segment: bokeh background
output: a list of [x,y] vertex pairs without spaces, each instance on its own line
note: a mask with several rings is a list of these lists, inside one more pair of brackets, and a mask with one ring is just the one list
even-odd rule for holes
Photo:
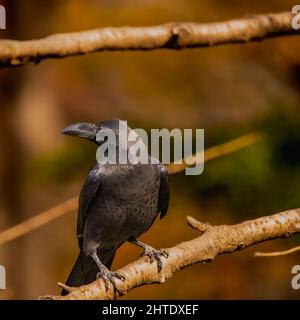
[[[231,224],[300,206],[300,40],[296,36],[278,38],[255,43],[178,51],[162,50],[150,52],[106,52],[57,60],[47,60],[39,64],[0,70],[0,230],[4,230],[79,193],[86,174],[95,159],[95,147],[89,143],[61,135],[62,128],[71,123],[81,121],[97,121],[113,118],[127,119],[130,126],[136,128],[205,128],[205,147],[219,144],[244,134],[257,131],[265,133],[265,139],[247,148],[208,162],[201,176],[185,176],[183,172],[170,177],[171,201],[168,215],[162,221],[158,221],[142,239],[157,248],[170,246],[199,235],[186,226],[186,215],[215,224]],[[1,0],[7,11],[7,31],[0,30],[0,38],[31,39],[54,33],[85,30],[98,27],[131,25],[140,26],[176,21],[212,22],[258,13],[276,12],[291,9],[295,2],[286,0],[245,1],[197,0],[67,0],[61,1]],[[254,251],[278,251],[300,244],[300,236],[261,244],[229,255],[220,256],[211,264],[199,264],[181,271],[163,285],[152,285],[133,290],[124,299],[186,299],[261,299],[300,298],[300,292],[291,288],[291,267],[300,263],[300,253],[272,258],[253,258]],[[0,248],[0,264],[6,266],[8,290],[0,292],[0,299],[35,299],[40,295],[58,293],[57,281],[65,281],[78,253],[75,234],[76,212],[72,212]],[[126,244],[118,251],[113,270],[137,258],[140,252],[136,247]]]

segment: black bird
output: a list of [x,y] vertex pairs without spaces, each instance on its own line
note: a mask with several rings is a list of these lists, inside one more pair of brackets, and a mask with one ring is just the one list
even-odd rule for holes
[[[80,254],[65,284],[74,287],[89,283],[100,277],[103,279],[107,290],[110,281],[116,291],[115,278],[124,280],[123,276],[109,270],[112,264],[117,248],[127,241],[141,247],[144,251],[143,255],[148,255],[151,262],[157,260],[158,273],[162,267],[161,254],[167,258],[167,253],[163,250],[157,250],[145,244],[136,239],[149,229],[158,215],[162,218],[166,215],[168,209],[169,197],[168,174],[166,169],[157,159],[154,164],[102,164],[96,163],[89,172],[80,193],[77,223],[77,236],[80,249]],[[105,133],[105,130],[110,129],[114,131],[116,136],[116,147],[118,152],[119,144],[119,120],[108,120],[94,124],[90,123],[82,123],[74,124],[64,129],[63,133],[92,141],[99,145],[103,143],[96,141],[96,135],[100,132]],[[129,153],[130,141],[126,152]],[[128,126],[128,132],[133,131]],[[61,294],[67,294],[64,289]]]

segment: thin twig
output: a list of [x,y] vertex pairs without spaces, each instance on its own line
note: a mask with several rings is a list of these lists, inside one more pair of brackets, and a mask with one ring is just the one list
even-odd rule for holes
[[78,201],[78,197],[74,197],[67,200],[54,207],[51,208],[29,219],[8,229],[1,232],[0,235],[0,245],[1,245],[17,238],[44,225],[64,215],[69,212],[73,211],[77,209]]
[[61,34],[55,34],[42,39],[36,40],[19,41],[15,40],[0,40],[0,67],[16,66],[23,65],[30,62],[38,63],[42,60],[50,58],[60,58],[77,55],[85,54],[98,51],[113,50],[150,50],[166,48],[171,49],[177,49],[201,47],[207,47],[224,44],[246,43],[252,41],[257,41],[272,37],[276,37],[284,35],[292,35],[299,34],[300,30],[293,29],[291,23],[293,16],[291,12],[281,12],[262,15],[254,15],[243,18],[221,22],[211,23],[174,22],[156,26],[144,27],[122,27],[116,28],[112,27],[102,28],[86,31]]
[[300,251],[300,245],[298,246],[297,246],[287,250],[275,252],[271,252],[267,253],[259,252],[254,253],[254,256],[257,257],[269,257],[278,256],[287,255],[293,253],[297,251]]
[[190,165],[186,164],[191,162],[197,159],[201,158],[200,154],[204,153],[204,161],[206,162],[213,159],[226,155],[230,154],[236,151],[252,145],[262,139],[263,135],[257,132],[252,132],[254,133],[247,134],[232,140],[223,144],[208,148],[204,151],[185,158],[182,164],[176,164],[172,163],[167,166],[168,172],[170,174],[174,174],[183,171],[187,167],[192,166],[196,163]]

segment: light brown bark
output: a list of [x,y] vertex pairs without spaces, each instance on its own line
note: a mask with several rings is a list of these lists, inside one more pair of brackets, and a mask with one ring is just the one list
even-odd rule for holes
[[[116,280],[117,286],[122,295],[136,287],[152,283],[162,283],[173,276],[175,272],[190,265],[202,262],[209,262],[216,258],[218,255],[235,251],[240,250],[260,242],[282,237],[287,237],[300,232],[300,209],[295,209],[269,216],[243,222],[239,224],[228,226],[230,225],[211,226],[206,223],[202,223],[188,216],[188,222],[193,228],[197,228],[203,234],[197,238],[177,245],[166,250],[170,256],[167,259],[163,257],[163,267],[160,273],[157,272],[157,268],[155,263],[150,264],[147,257],[141,258],[117,271],[117,272],[125,277],[125,281]],[[49,296],[41,297],[41,299],[72,300],[75,299],[114,299],[114,294],[112,284],[106,292],[102,278],[90,284],[75,288],[64,287],[71,292],[66,296]]]
[[15,66],[21,65],[31,62],[37,63],[44,59],[51,58],[59,58],[76,55],[85,54],[92,52],[108,50],[150,50],[166,48],[171,49],[177,49],[197,47],[206,47],[224,44],[243,43],[261,40],[272,37],[287,35],[300,34],[300,30],[293,30],[291,23],[293,15],[289,12],[282,12],[280,13],[248,16],[243,18],[231,20],[223,22],[209,23],[174,22],[156,26],[144,27],[121,27],[117,28],[111,27],[79,32],[52,35],[42,39],[22,41],[12,40],[0,40],[0,67]]

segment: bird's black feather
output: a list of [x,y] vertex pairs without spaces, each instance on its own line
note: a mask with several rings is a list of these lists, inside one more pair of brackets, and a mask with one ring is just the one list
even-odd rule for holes
[[81,190],[79,200],[79,208],[77,222],[77,235],[80,249],[82,247],[82,243],[83,231],[86,218],[89,211],[89,207],[90,207],[99,189],[101,181],[101,177],[98,163],[92,167],[89,173]]
[[166,169],[163,165],[159,165],[160,173],[160,185],[158,197],[158,206],[157,210],[160,214],[160,219],[162,219],[166,214],[168,210],[169,200],[170,194],[169,196],[169,192],[168,173]]

